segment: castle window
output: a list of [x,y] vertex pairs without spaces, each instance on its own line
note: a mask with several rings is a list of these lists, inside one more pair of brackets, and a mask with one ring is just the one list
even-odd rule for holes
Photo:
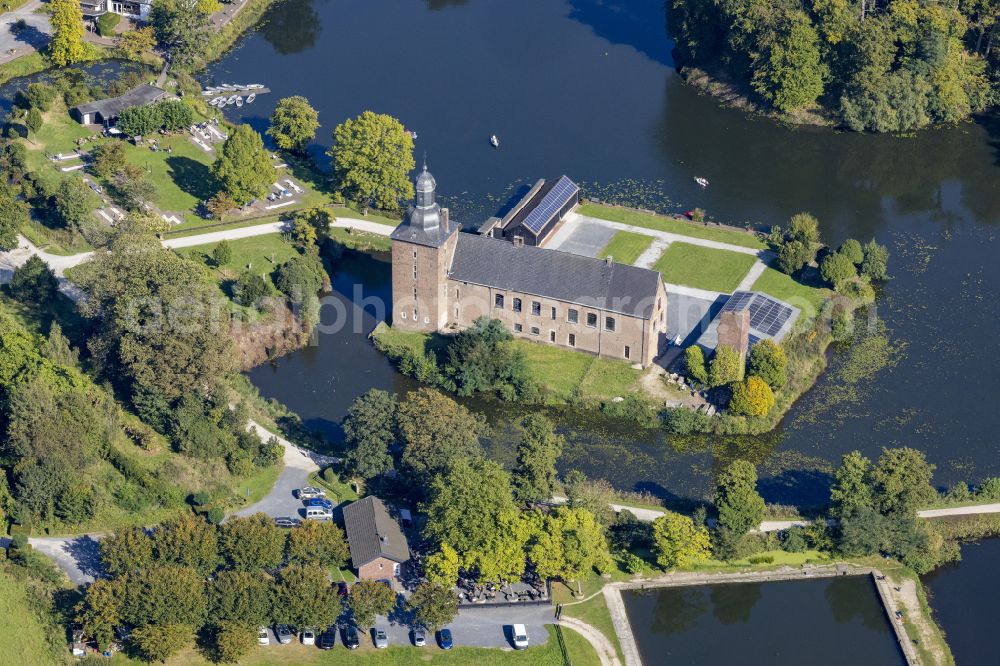
[[425,324],[429,324],[430,322],[430,318],[426,316],[424,318],[424,322]]
[[624,358],[626,359],[630,359],[630,347],[625,345],[624,350]]
[[413,296],[414,300],[417,300],[418,297],[416,288],[414,288],[413,291]]
[[605,322],[605,330],[610,332],[614,332],[616,324],[614,317],[606,317]]
[[534,301],[532,303],[532,316],[541,316],[541,306],[540,302]]
[[458,299],[460,298],[460,289],[456,287],[456,289],[455,298]]
[[414,321],[417,321],[418,319],[418,315],[417,310],[413,310],[413,317]]
[[557,311],[555,306],[551,307],[551,320],[555,320],[557,316]]
[[536,336],[540,335],[540,329],[537,327],[531,327],[530,331],[531,335]]
[[569,322],[574,324],[578,323],[579,317],[579,311],[575,309],[569,309],[567,317]]
[[500,309],[504,308],[504,294],[495,294],[495,308]]
[[556,332],[554,331],[550,331],[549,338],[550,342],[556,342]]
[[520,333],[523,331],[523,327],[521,323],[516,323],[513,325],[513,329],[515,333]]
[[417,252],[415,251],[413,251],[413,258],[416,259],[417,257]]
[[401,311],[400,315],[401,317],[401,319],[405,320],[407,317],[407,315],[405,311]]
[[522,308],[522,302],[520,298],[514,298],[512,302],[512,311],[517,312],[521,312]]
[[417,268],[416,264],[414,264],[413,269],[413,278],[416,279],[417,277]]
[[593,328],[597,326],[597,315],[593,313],[587,313],[586,326]]
[[568,337],[568,345],[572,347],[576,347],[576,338],[575,334],[570,333]]

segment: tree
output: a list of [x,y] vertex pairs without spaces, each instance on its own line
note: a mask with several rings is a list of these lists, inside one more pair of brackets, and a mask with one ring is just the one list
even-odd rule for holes
[[309,520],[289,532],[288,544],[288,558],[290,562],[306,564],[317,564],[327,567],[333,566],[340,567],[346,562],[349,556],[348,545],[342,529],[334,523]]
[[[288,565],[281,570],[275,596],[274,609],[275,621],[291,624],[300,627],[323,627],[333,624],[341,611],[340,600],[330,583],[326,568],[318,564]],[[375,583],[383,587],[382,583]]]
[[149,21],[154,30],[158,43],[170,51],[170,60],[173,65],[183,68],[189,68],[202,56],[210,38],[210,22],[206,14],[199,10],[200,0],[159,0],[153,4],[149,17]]
[[767,415],[775,405],[774,395],[769,385],[757,376],[749,376],[744,381],[733,384],[729,409],[733,414],[756,417],[762,417]]
[[413,612],[415,621],[421,626],[431,630],[435,630],[452,622],[458,613],[458,599],[452,589],[435,583],[426,582],[418,585],[407,601],[407,607]]
[[400,201],[412,198],[415,192],[407,174],[416,166],[412,155],[413,139],[400,122],[390,116],[366,111],[354,119],[348,119],[336,127],[333,133],[333,145],[328,154],[332,159],[332,166],[337,187],[347,197],[364,204],[387,210],[397,210]]
[[94,174],[103,179],[109,179],[116,173],[124,167],[127,161],[124,142],[116,140],[111,140],[97,145],[90,152],[90,167]]
[[58,282],[55,275],[45,262],[33,254],[26,262],[14,270],[8,285],[11,295],[19,301],[27,305],[40,307],[51,303],[57,294]]
[[887,265],[889,254],[886,247],[877,243],[875,240],[872,240],[864,246],[864,257],[861,267],[861,274],[873,281],[884,281],[888,278]]
[[787,14],[779,24],[778,29],[765,40],[765,46],[760,56],[756,58],[752,79],[755,90],[780,111],[788,113],[814,104],[823,92],[823,83],[829,70],[821,60],[819,38],[807,15],[799,10]]
[[345,468],[348,473],[363,479],[371,479],[392,469],[393,461],[388,449],[395,441],[398,435],[397,417],[399,406],[394,395],[380,389],[371,389],[352,403],[342,424],[347,451],[345,455]]
[[276,172],[269,154],[265,149],[260,135],[249,126],[244,124],[236,127],[223,144],[220,156],[213,166],[213,173],[222,185],[223,190],[238,203],[243,204],[266,194],[276,178]]
[[819,221],[811,214],[805,212],[801,212],[792,216],[790,219],[788,234],[789,239],[793,241],[800,241],[810,247],[820,242]]
[[555,433],[553,422],[544,416],[533,413],[521,421],[520,428],[520,438],[517,445],[516,462],[511,474],[515,500],[519,503],[525,505],[535,502],[550,500],[554,494],[557,477],[556,463],[565,445],[565,438]]
[[138,627],[131,632],[130,642],[146,662],[164,662],[192,642],[194,633],[191,626],[179,624],[149,624]]
[[213,622],[235,622],[258,626],[269,622],[272,615],[272,598],[275,594],[273,578],[259,570],[225,570],[216,575],[209,589],[210,616]]
[[58,221],[65,227],[73,229],[80,229],[90,218],[92,213],[97,207],[94,196],[89,187],[78,178],[68,177],[61,181],[52,197],[52,209]]
[[143,527],[134,527],[117,531],[99,542],[101,561],[106,572],[111,576],[119,577],[138,572],[147,568],[153,563],[153,543]]
[[198,0],[197,4],[197,8],[199,12],[207,16],[222,10],[222,3],[218,0]]
[[556,578],[566,581],[579,581],[580,577],[594,569],[605,570],[610,566],[611,559],[603,532],[593,513],[583,508],[560,507],[540,519],[539,527],[528,549],[528,556],[541,578]]
[[739,381],[743,378],[744,370],[740,355],[735,348],[725,345],[719,345],[716,350],[709,369],[709,386],[716,387],[731,384]]
[[816,253],[813,248],[799,240],[791,240],[781,245],[778,251],[778,264],[780,269],[785,273],[791,275],[798,271],[811,262],[814,258]]
[[514,338],[500,320],[483,316],[476,319],[473,325],[454,336],[447,348],[447,358],[443,370],[446,377],[454,382],[454,391],[461,396],[470,396],[477,392],[494,392],[503,399],[527,398],[537,393],[537,386],[532,378],[523,351],[508,344]]
[[515,511],[508,473],[494,461],[478,458],[456,458],[440,473],[433,478],[428,489],[428,500],[421,508],[426,517],[424,536],[437,544],[446,543],[455,549],[464,560],[473,552],[485,552],[485,547],[494,532],[500,528],[500,517],[503,513]]
[[855,265],[850,258],[840,252],[836,252],[825,257],[820,267],[820,273],[822,278],[832,286],[836,287],[844,281],[853,278],[857,275],[857,270]]
[[154,185],[141,174],[130,174],[127,169],[118,173],[114,180],[114,188],[120,203],[131,213],[141,215],[147,210],[147,202],[155,198],[156,192]]
[[26,119],[26,126],[31,134],[36,135],[43,125],[43,118],[38,109],[33,107],[27,112]]
[[233,255],[231,246],[227,240],[221,240],[213,249],[212,254],[213,262],[217,267],[221,267],[229,263],[232,259],[232,255]]
[[135,626],[149,624],[159,625],[182,624],[193,627],[200,626],[205,620],[208,608],[204,577],[190,567],[169,565],[155,565],[145,570],[139,575],[128,578],[125,621]]
[[465,568],[474,573],[481,583],[497,583],[502,585],[514,580],[521,580],[525,569],[525,548],[534,531],[534,525],[522,512],[506,510],[498,515],[495,529],[485,531],[483,544],[465,555]]
[[215,570],[221,562],[219,550],[218,529],[201,518],[189,513],[183,513],[169,519],[153,532],[152,538],[156,559],[161,562],[175,563],[192,569],[202,576],[207,576]]
[[53,31],[52,37],[49,47],[49,54],[52,62],[58,66],[67,66],[84,60],[87,51],[84,42],[85,30],[81,7],[77,0],[51,0],[50,5],[50,21]]
[[860,242],[853,238],[849,238],[842,243],[838,251],[842,255],[846,256],[854,265],[859,266],[863,261],[864,257],[864,253]]
[[293,257],[278,267],[275,278],[275,286],[291,300],[299,303],[313,298],[322,289],[328,278],[318,252],[314,249]]
[[313,247],[316,245],[318,238],[317,228],[307,219],[301,215],[297,215],[291,222],[291,228],[288,233],[290,240],[297,248],[302,249]]
[[237,570],[250,571],[261,569],[274,569],[283,563],[286,540],[285,534],[266,514],[258,513],[248,517],[233,517],[221,527],[219,541],[222,555],[230,567]]
[[400,404],[397,417],[400,436],[404,445],[401,461],[404,470],[415,487],[424,487],[434,475],[442,473],[453,460],[474,458],[483,455],[478,436],[483,427],[481,421],[464,407],[437,391],[426,388],[422,388],[411,394]]
[[609,525],[614,518],[614,512],[609,506],[615,499],[615,492],[611,485],[604,479],[588,479],[585,474],[578,470],[569,470],[562,481],[567,497],[567,506],[574,508],[584,508],[594,514],[602,525]]
[[219,623],[216,627],[214,638],[215,657],[218,661],[226,663],[235,663],[250,652],[257,644],[257,627],[245,622],[233,621]]
[[927,462],[923,452],[910,448],[902,448],[883,448],[882,453],[872,472],[871,477],[876,507],[882,514],[895,513],[903,515],[915,514],[917,509],[932,502],[938,496],[931,482],[935,466]]
[[703,385],[708,385],[708,373],[702,348],[696,344],[686,347],[684,354],[685,365],[689,379]]
[[125,594],[124,580],[113,580],[98,578],[88,586],[81,601],[75,607],[76,619],[85,633],[94,639],[100,649],[105,650],[114,639],[114,630],[122,624],[122,605]]
[[270,126],[267,132],[281,149],[303,153],[314,138],[319,125],[317,111],[311,107],[307,99],[301,96],[292,96],[279,101],[270,119]]
[[693,562],[706,559],[711,556],[710,540],[707,529],[702,525],[695,525],[691,518],[672,512],[667,512],[653,522],[653,535],[657,556],[657,563],[665,569],[685,566]]
[[446,543],[442,543],[438,551],[427,556],[423,561],[424,576],[428,582],[434,584],[449,588],[453,587],[457,584],[460,561],[458,553]]
[[875,507],[871,476],[871,461],[856,450],[842,456],[840,467],[834,473],[834,479],[831,489],[832,516],[839,519],[864,511],[872,511]]
[[50,326],[49,335],[40,350],[44,357],[57,364],[70,367],[74,367],[78,365],[79,359],[79,353],[77,349],[72,348],[68,339],[62,333],[62,329],[57,321],[53,321]]
[[764,516],[765,504],[763,499],[756,490],[757,475],[754,466],[746,460],[735,460],[718,476],[715,502],[719,517],[719,525],[731,531],[735,536],[740,537],[757,528]]
[[161,108],[157,105],[130,106],[120,113],[116,126],[120,130],[125,134],[132,137],[149,135],[160,129],[163,124],[163,118]]
[[96,21],[98,34],[102,37],[113,37],[115,28],[121,22],[121,15],[111,12],[107,12],[97,17]]
[[748,364],[748,374],[759,377],[773,389],[781,388],[787,382],[787,357],[782,346],[769,339],[763,339],[756,343],[750,350]]
[[374,626],[377,615],[386,615],[396,606],[396,594],[390,587],[379,581],[365,579],[359,581],[352,586],[351,591],[347,604],[353,615],[356,625],[364,629]]
[[49,111],[57,96],[57,90],[52,86],[43,82],[37,82],[29,84],[25,93],[25,97],[30,108],[36,108],[43,113]]
[[[19,199],[15,188],[2,183],[0,187],[0,251],[10,251],[17,247],[18,243],[17,235],[20,228],[30,221],[29,209],[26,203]],[[5,168],[0,163],[0,169]]]
[[119,57],[128,60],[137,61],[141,60],[143,55],[154,48],[156,44],[154,29],[148,26],[147,27],[139,28],[121,33],[115,39],[115,46]]
[[176,131],[188,128],[194,121],[194,113],[192,107],[183,101],[178,99],[170,99],[161,101],[156,104],[160,113],[163,125],[167,131]]
[[272,294],[270,283],[261,275],[246,269],[232,285],[233,300],[237,303],[246,307],[261,307],[261,301]]
[[238,203],[224,191],[220,191],[210,197],[206,203],[206,207],[211,214],[220,219],[228,212],[234,208],[238,207]]

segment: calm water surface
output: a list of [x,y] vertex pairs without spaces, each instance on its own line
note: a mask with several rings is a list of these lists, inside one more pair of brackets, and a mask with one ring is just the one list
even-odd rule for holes
[[627,613],[644,664],[682,664],[686,666],[733,664],[768,666],[781,663],[840,666],[844,664],[893,665],[905,663],[871,580],[867,576],[803,581],[663,588],[647,591],[626,591],[623,596]]
[[[995,117],[902,138],[788,128],[726,109],[682,84],[673,68],[658,0],[538,0],[405,2],[401,0],[285,0],[205,75],[207,82],[261,82],[275,90],[236,112],[261,130],[279,98],[301,93],[320,111],[321,127],[314,150],[321,156],[337,123],[366,109],[390,113],[418,132],[417,157],[425,152],[454,217],[474,225],[503,205],[520,185],[567,172],[595,196],[674,211],[700,205],[721,221],[783,223],[796,211],[809,210],[820,218],[826,241],[875,237],[891,248],[893,275],[877,305],[899,360],[869,379],[844,387],[832,371],[795,406],[780,429],[763,437],[685,442],[680,453],[659,433],[639,433],[585,415],[562,418],[571,446],[563,463],[606,477],[622,488],[646,488],[667,496],[704,496],[715,469],[737,451],[760,463],[765,496],[771,501],[822,503],[832,463],[856,447],[875,457],[883,446],[914,446],[927,452],[943,485],[1000,473],[996,439],[1000,418],[992,399],[1000,372],[1000,355],[993,353],[1000,280],[997,232],[1000,212],[1000,123]],[[407,386],[365,342],[366,331],[323,336],[318,345],[250,373],[259,387],[332,434],[352,398],[373,386],[398,390]],[[351,298],[355,281],[364,280],[365,293],[387,295],[388,266],[380,260],[347,262],[337,276],[337,291]],[[487,146],[491,132],[501,137],[501,151]],[[695,174],[711,179],[705,191],[692,182]]]

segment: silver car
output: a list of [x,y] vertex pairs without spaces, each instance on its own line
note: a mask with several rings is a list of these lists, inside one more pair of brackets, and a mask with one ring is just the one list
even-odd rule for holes
[[422,629],[414,629],[412,636],[414,646],[422,647],[426,645],[426,632]]
[[388,637],[386,631],[380,628],[373,629],[373,642],[375,647],[380,649],[388,647]]

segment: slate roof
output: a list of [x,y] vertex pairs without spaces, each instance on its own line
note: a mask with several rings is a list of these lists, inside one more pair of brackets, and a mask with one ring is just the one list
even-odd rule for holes
[[116,117],[126,108],[134,106],[141,106],[149,104],[162,98],[166,93],[163,89],[149,84],[142,84],[120,96],[96,101],[79,105],[74,109],[82,115],[87,114],[100,113],[105,120]]
[[433,247],[440,247],[451,235],[457,231],[457,225],[449,223],[446,227],[442,222],[431,229],[427,229],[409,224],[415,209],[411,207],[407,219],[394,230],[389,237],[393,240],[398,240]]
[[381,557],[400,563],[406,562],[410,556],[407,542],[396,520],[391,517],[382,501],[375,497],[369,496],[346,506],[343,510],[346,534],[349,544],[353,568],[357,569]]
[[539,247],[525,245],[518,247],[509,241],[468,233],[459,234],[449,277],[454,280],[544,297],[646,319],[650,318],[661,281],[660,274],[656,271]]

